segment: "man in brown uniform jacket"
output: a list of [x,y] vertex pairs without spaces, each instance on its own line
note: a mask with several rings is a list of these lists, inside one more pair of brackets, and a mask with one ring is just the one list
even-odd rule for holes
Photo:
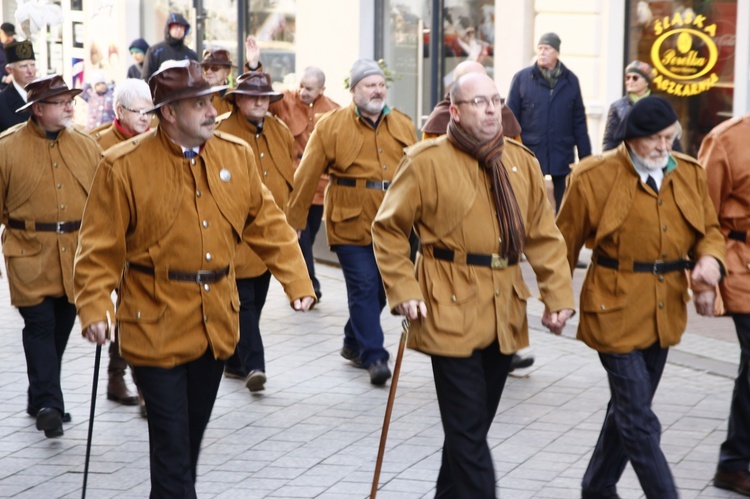
[[149,130],[153,115],[143,112],[153,107],[149,88],[147,83],[140,79],[125,79],[116,85],[114,93],[114,108],[116,117],[112,124],[100,131],[91,133],[102,149],[106,151],[112,146]]
[[73,279],[73,262],[83,210],[101,151],[94,140],[86,133],[71,125],[73,114],[73,98],[81,91],[69,89],[60,75],[54,75],[33,81],[27,85],[28,103],[19,109],[31,108],[31,119],[2,134],[0,141],[0,209],[6,216],[2,241],[9,281],[12,304],[17,307],[24,320],[23,339],[29,383],[27,412],[36,418],[37,429],[44,430],[46,437],[63,436],[62,422],[70,417],[65,411],[60,379],[62,358],[75,318]]
[[361,59],[353,64],[350,74],[350,90],[354,99],[350,107],[334,110],[320,120],[312,134],[295,177],[294,188],[287,212],[289,223],[300,232],[306,227],[308,210],[316,191],[321,174],[327,173],[332,177],[326,193],[325,214],[328,243],[338,256],[346,282],[350,317],[344,328],[345,336],[341,355],[355,364],[367,368],[372,384],[383,385],[391,375],[388,365],[389,354],[385,349],[380,317],[386,298],[372,248],[371,224],[402,157],[404,148],[416,142],[413,123],[407,116],[386,106],[386,78],[376,61]]
[[[451,119],[446,137],[424,141],[409,149],[375,219],[372,230],[375,252],[392,312],[410,318],[409,347],[430,355],[445,438],[435,497],[468,498],[495,498],[495,476],[487,436],[501,397],[514,351],[529,345],[526,302],[530,295],[517,262],[523,252],[536,273],[545,306],[542,323],[559,335],[574,307],[572,282],[564,257],[564,241],[556,227],[540,169],[532,153],[516,142],[503,139],[500,118],[502,104],[494,82],[485,74],[468,74],[458,79],[451,91]],[[409,258],[409,236],[413,227],[422,242],[415,269]]]
[[[91,133],[102,149],[106,151],[112,146],[149,130],[153,115],[143,112],[152,108],[153,104],[148,84],[141,79],[128,78],[122,81],[116,85],[114,93],[114,108],[116,116],[115,120],[102,131]],[[146,415],[144,403],[139,394],[133,394],[128,388],[124,379],[124,374],[128,364],[121,355],[119,349],[119,336],[115,334],[115,340],[110,343],[109,350],[108,382],[107,387],[107,398],[124,405],[133,405],[140,404],[142,416]]]
[[[617,497],[616,485],[629,460],[648,499],[676,499],[678,494],[668,463],[660,447],[661,425],[651,406],[666,362],[669,348],[679,342],[687,321],[688,282],[685,270],[692,268],[693,283],[715,286],[719,281],[724,263],[724,243],[708,192],[705,171],[689,156],[670,152],[678,129],[677,116],[669,101],[661,97],[649,96],[637,101],[617,135],[624,141],[619,147],[600,156],[586,158],[573,171],[556,223],[566,240],[568,261],[571,271],[575,268],[581,247],[585,244],[593,250],[592,261],[581,291],[578,337],[597,352],[608,377],[611,397],[600,436],[582,481],[583,499]],[[696,294],[696,307],[701,314],[712,315],[715,292],[711,289]]]
[[[324,72],[319,67],[311,66],[303,69],[299,82],[299,89],[282,91],[283,99],[271,103],[269,111],[286,123],[294,137],[295,143],[294,168],[298,167],[311,134],[320,116],[340,106],[324,95],[326,78]],[[325,189],[329,181],[328,175],[323,174],[320,178],[316,192],[308,212],[307,225],[300,235],[299,242],[318,300],[322,295],[320,283],[315,274],[313,246],[322,221]],[[262,71],[260,62],[260,49],[254,37],[248,36],[246,43],[247,67],[253,67],[255,71]]]
[[727,438],[721,445],[718,465],[714,480],[715,486],[750,496],[750,386],[750,288],[748,232],[750,228],[750,169],[747,164],[750,153],[750,113],[724,122],[712,130],[703,141],[698,156],[699,161],[706,169],[709,190],[725,240],[727,257],[727,274],[720,287],[722,299],[727,312],[732,316],[741,349],[739,369],[735,382],[730,411]]
[[209,102],[217,89],[204,80],[199,63],[186,60],[167,63],[148,80],[160,121],[159,128],[108,150],[99,166],[84,216],[75,270],[76,302],[85,338],[101,344],[106,340],[106,312],[112,312],[111,291],[118,288],[117,320],[123,357],[133,366],[148,409],[152,497],[196,497],[194,482],[200,445],[214,403],[226,359],[234,352],[238,337],[238,300],[233,262],[238,244],[247,243],[280,280],[294,310],[308,310],[315,301],[294,232],[285,222],[284,215],[258,177],[252,152],[244,141],[214,130],[216,112]]
[[[267,114],[270,102],[281,100],[281,94],[275,92],[271,86],[270,76],[264,73],[250,72],[238,77],[238,86],[226,94],[225,99],[234,105],[232,113],[217,126],[217,130],[234,135],[248,142],[252,149],[261,180],[271,192],[278,206],[283,209],[286,205],[292,187],[294,174],[293,163],[294,140],[286,125],[278,119]],[[260,319],[269,288],[271,274],[260,258],[246,245],[241,245],[235,257],[235,270],[240,301],[240,338],[235,352],[227,361],[224,372],[227,377],[243,379],[247,388],[252,392],[263,390],[267,378],[263,345],[260,327]]]

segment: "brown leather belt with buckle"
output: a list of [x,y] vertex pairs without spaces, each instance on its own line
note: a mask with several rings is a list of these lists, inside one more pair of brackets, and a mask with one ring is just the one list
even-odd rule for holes
[[728,234],[728,238],[746,243],[747,241],[747,232],[735,231],[731,230]]
[[594,254],[594,261],[600,266],[614,270],[632,270],[632,272],[646,272],[656,274],[662,274],[675,271],[690,270],[695,266],[695,262],[688,260],[660,261],[650,262],[632,262],[632,269],[624,268],[620,269],[620,262],[616,259],[603,256],[598,254]]
[[[494,269],[504,269],[510,266],[518,263],[518,258],[503,258],[498,254],[484,254],[466,253],[465,263],[469,265],[486,267]],[[434,258],[446,261],[455,262],[456,252],[449,249],[438,247],[432,247],[432,253]]]
[[[195,282],[200,285],[218,282],[229,274],[229,265],[223,269],[217,270],[201,270],[197,272],[168,271],[167,275],[169,280],[187,282]],[[153,268],[128,262],[127,267],[135,271],[153,276],[156,274]]]
[[[54,222],[51,223],[37,222],[33,224],[35,230],[39,232],[55,232],[59,234],[74,232],[79,230],[81,225],[81,220],[76,221]],[[8,219],[7,227],[20,230],[26,230],[26,221],[15,219]]]
[[[379,190],[383,191],[387,191],[391,184],[391,181],[372,181],[368,180],[364,182],[364,188]],[[335,178],[335,184],[350,187],[357,187],[357,179],[349,178]]]

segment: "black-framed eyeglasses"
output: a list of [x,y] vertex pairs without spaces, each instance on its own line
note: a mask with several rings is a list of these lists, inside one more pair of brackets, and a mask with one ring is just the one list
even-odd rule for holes
[[502,105],[502,98],[498,95],[490,97],[480,96],[468,100],[456,101],[456,105],[465,104],[472,104],[479,110],[484,110],[488,108],[490,102],[492,103],[494,108],[499,109]]
[[62,107],[65,107],[69,105],[71,106],[75,106],[75,99],[67,99],[69,100],[59,101],[53,101],[41,100],[38,102],[50,105],[54,105]]

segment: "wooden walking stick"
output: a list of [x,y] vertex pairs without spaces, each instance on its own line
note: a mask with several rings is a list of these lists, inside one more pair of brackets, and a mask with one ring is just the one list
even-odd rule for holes
[[409,328],[409,320],[405,318],[402,322],[402,332],[395,364],[387,403],[381,435],[379,447],[371,490],[370,499],[376,499],[379,480],[386,444],[391,417],[403,355],[408,336]]
[[[86,495],[88,474],[91,448],[97,391],[101,357],[101,344],[97,343],[95,357],[94,371],[90,409],[90,413],[87,442],[85,457],[83,484],[82,493],[82,499],[85,499]],[[113,339],[110,313],[106,310],[107,327],[106,336],[111,340]]]

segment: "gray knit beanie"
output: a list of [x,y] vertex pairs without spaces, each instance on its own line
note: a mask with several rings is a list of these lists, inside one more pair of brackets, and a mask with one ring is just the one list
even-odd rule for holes
[[369,76],[378,75],[385,77],[385,75],[378,63],[370,59],[360,59],[355,61],[350,71],[349,89],[353,89],[359,81]]

